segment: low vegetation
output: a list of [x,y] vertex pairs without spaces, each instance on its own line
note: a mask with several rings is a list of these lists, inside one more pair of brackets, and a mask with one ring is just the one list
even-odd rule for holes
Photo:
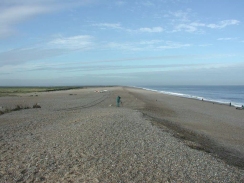
[[41,106],[36,103],[36,104],[33,105],[33,108],[41,108]]
[[85,88],[83,87],[0,87],[0,97],[5,96],[14,96],[18,94],[28,93],[39,92],[47,92],[54,91],[67,90],[76,89]]
[[[13,111],[17,111],[25,109],[30,109],[32,108],[28,106],[18,105],[17,105],[13,108],[3,108],[3,110],[0,110],[0,115],[2,115],[6,113],[9,113]],[[36,103],[36,104],[33,105],[33,108],[41,108],[41,106],[40,105]]]

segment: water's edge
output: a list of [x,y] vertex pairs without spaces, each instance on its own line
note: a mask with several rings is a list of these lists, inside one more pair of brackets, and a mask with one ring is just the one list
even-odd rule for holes
[[[155,92],[164,94],[176,96],[180,97],[193,99],[206,101],[209,102],[218,103],[216,104],[230,105],[236,107],[242,107],[242,105],[244,105],[242,102],[231,101],[231,99],[226,99],[224,102],[224,100],[212,99],[206,97],[194,95],[182,93],[175,92],[162,90],[160,89],[155,89],[152,87],[142,87],[134,86],[132,87],[141,89]],[[228,100],[228,102],[226,101]]]

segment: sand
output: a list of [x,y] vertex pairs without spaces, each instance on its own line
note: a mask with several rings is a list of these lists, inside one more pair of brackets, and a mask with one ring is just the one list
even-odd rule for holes
[[[124,87],[109,87],[107,88],[89,88],[85,89],[20,95],[19,97],[0,97],[0,105],[4,107],[13,107],[18,104],[32,106],[35,102],[40,105],[41,109],[29,109],[8,113],[0,116],[0,182],[240,182],[244,182],[243,159],[243,127],[244,111],[222,105],[165,95],[139,89]],[[120,94],[123,103],[120,107],[116,107],[116,98]],[[107,90],[106,92],[93,92],[96,90],[100,91]]]

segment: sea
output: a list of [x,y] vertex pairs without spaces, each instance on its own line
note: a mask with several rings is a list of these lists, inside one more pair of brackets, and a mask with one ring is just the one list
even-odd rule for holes
[[241,107],[244,103],[244,85],[242,86],[141,86],[137,87],[143,89],[157,92],[181,97],[190,98],[194,99],[207,101],[217,103],[235,106],[236,107]]

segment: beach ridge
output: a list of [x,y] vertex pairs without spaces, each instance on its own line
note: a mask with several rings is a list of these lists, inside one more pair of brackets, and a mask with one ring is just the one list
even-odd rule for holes
[[[8,113],[0,116],[0,153],[1,157],[0,180],[4,182],[75,182],[197,182],[243,182],[244,173],[241,169],[227,164],[223,161],[212,155],[203,151],[188,147],[198,144],[186,144],[167,129],[155,125],[156,120],[144,115],[157,114],[159,118],[171,121],[178,117],[178,110],[173,110],[175,106],[166,104],[172,99],[161,98],[152,93],[137,89],[126,87],[115,87],[105,88],[101,87],[67,91],[63,91],[44,93],[38,93],[38,97],[32,97],[28,94],[24,94],[19,97],[6,97],[0,98],[1,104],[13,105],[21,101],[27,103],[39,103],[42,107],[38,109],[29,109]],[[122,106],[116,107],[116,96],[121,96]]]

